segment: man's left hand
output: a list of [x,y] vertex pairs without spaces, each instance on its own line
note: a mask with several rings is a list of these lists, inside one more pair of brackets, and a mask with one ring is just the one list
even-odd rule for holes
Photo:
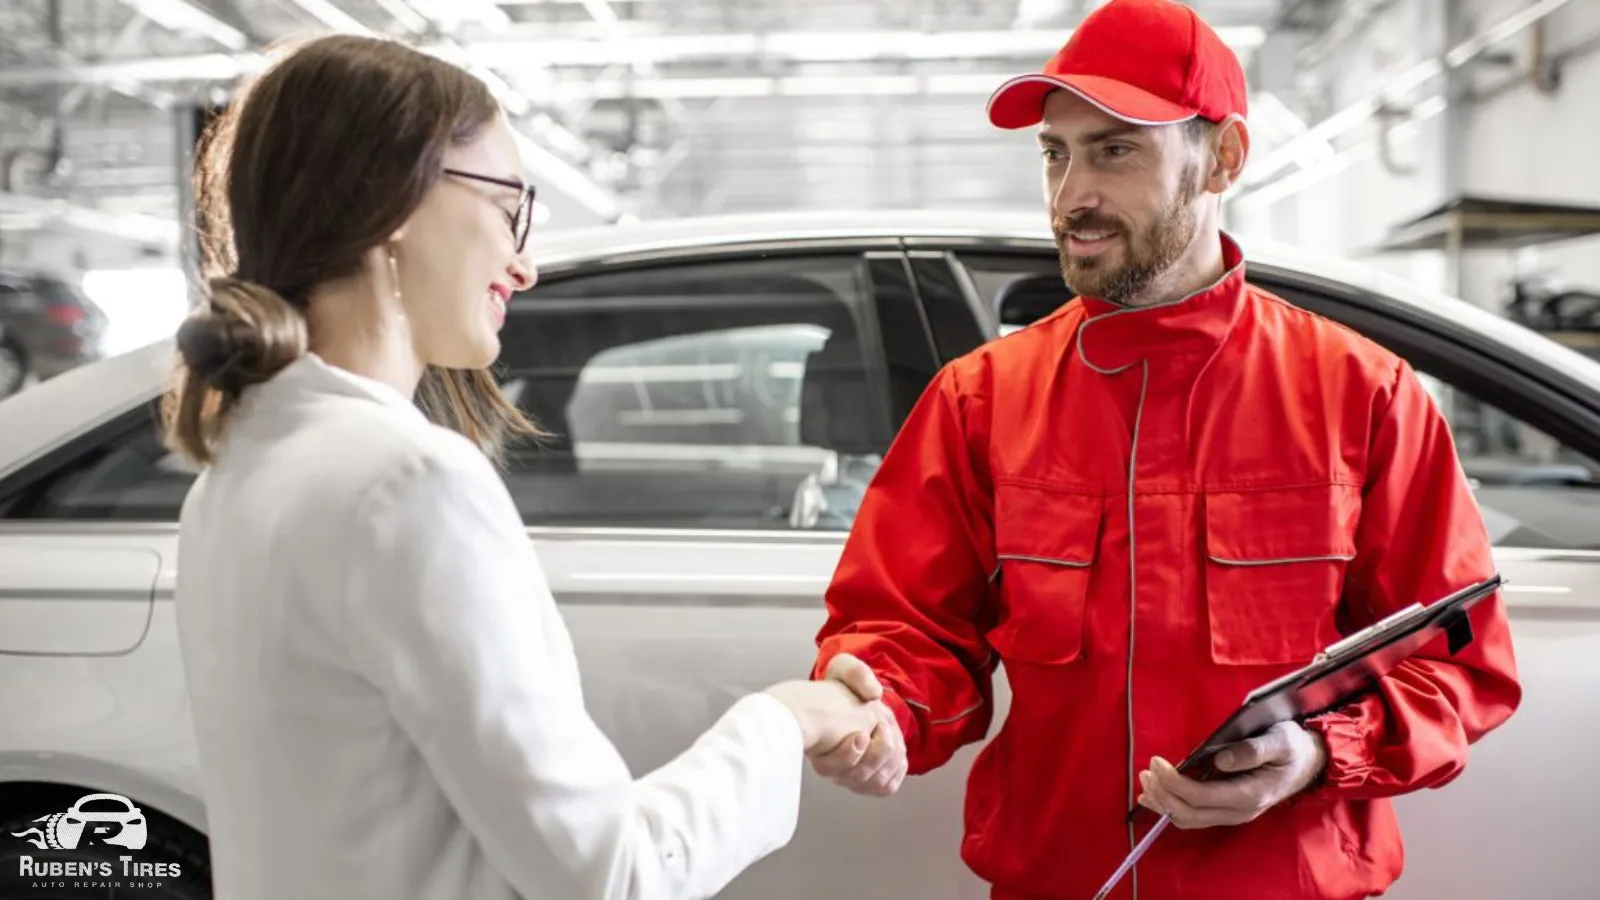
[[1152,760],[1150,769],[1139,774],[1142,791],[1138,803],[1158,813],[1168,813],[1179,828],[1192,829],[1242,824],[1252,821],[1272,807],[1305,789],[1322,773],[1328,758],[1321,737],[1292,722],[1278,724],[1261,736],[1232,745],[1216,754],[1215,766],[1218,771],[1232,776],[1198,782],[1177,772],[1173,765],[1158,757]]

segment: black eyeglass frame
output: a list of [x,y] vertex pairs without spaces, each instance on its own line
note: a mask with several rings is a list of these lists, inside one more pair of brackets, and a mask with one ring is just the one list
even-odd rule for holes
[[512,228],[517,254],[524,252],[531,228],[536,191],[535,185],[520,181],[484,175],[467,171],[450,168],[444,168],[445,174],[518,190],[521,194],[518,210],[513,219]]

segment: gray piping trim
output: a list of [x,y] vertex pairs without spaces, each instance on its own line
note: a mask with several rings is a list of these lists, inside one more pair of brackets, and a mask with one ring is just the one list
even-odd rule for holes
[[1319,561],[1352,561],[1355,557],[1351,555],[1335,555],[1277,558],[1257,560],[1242,560],[1226,558],[1210,555],[1210,560],[1221,565],[1247,567],[1256,567]]
[[1002,93],[1015,86],[1026,83],[1045,83],[1071,92],[1113,118],[1132,124],[1146,126],[1156,126],[1185,122],[1195,118],[1197,114],[1192,114],[1179,119],[1169,120],[1149,120],[1133,118],[1111,109],[1098,100],[1069,83],[1045,75],[1036,74],[1020,76],[1012,79],[995,91],[987,105],[987,109],[992,109],[995,101]]
[[[958,721],[983,708],[984,703],[979,703],[950,718],[931,720],[929,724],[938,725],[950,724]],[[902,697],[907,704],[931,713],[931,708],[925,704],[911,699]]]
[[[1062,567],[1077,568],[1084,568],[1092,565],[1092,561],[1065,560],[1056,558],[1011,554],[1006,554],[996,557],[1000,560],[1006,560],[1032,562]],[[995,574],[998,575],[998,566]]]
[[1241,257],[1241,262],[1232,268],[1226,270],[1220,277],[1209,284],[1189,294],[1173,300],[1146,306],[1121,308],[1098,317],[1088,318],[1079,327],[1077,335],[1078,354],[1082,362],[1092,370],[1105,375],[1117,374],[1132,367],[1133,363],[1115,370],[1102,369],[1088,360],[1083,347],[1082,335],[1092,324],[1116,317],[1160,309],[1181,304],[1196,296],[1213,290],[1242,268],[1244,264]]
[[[1134,420],[1129,462],[1128,489],[1128,534],[1130,557],[1130,608],[1127,683],[1127,719],[1128,755],[1127,808],[1132,809],[1136,802],[1136,762],[1134,753],[1135,733],[1134,710],[1134,669],[1137,611],[1137,558],[1135,534],[1135,491],[1139,441],[1149,379],[1149,362],[1143,360],[1140,396]],[[1130,852],[1138,846],[1134,823],[1130,820],[1127,824]],[[1132,871],[1132,900],[1138,900],[1139,892],[1138,869],[1136,864]]]

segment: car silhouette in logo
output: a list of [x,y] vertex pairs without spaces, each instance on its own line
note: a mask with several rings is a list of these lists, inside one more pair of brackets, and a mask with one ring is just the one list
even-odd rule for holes
[[85,849],[97,846],[116,845],[136,850],[144,848],[147,840],[147,827],[144,815],[128,798],[114,794],[99,793],[82,797],[67,811],[44,816],[34,820],[42,826],[13,834],[42,849]]

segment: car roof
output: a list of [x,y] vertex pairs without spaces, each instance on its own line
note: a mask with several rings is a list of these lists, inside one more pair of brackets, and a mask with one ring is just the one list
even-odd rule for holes
[[[1052,236],[1044,215],[1006,211],[902,211],[774,213],[658,220],[629,224],[534,232],[529,251],[537,267],[554,268],[588,262],[808,241],[852,242],[872,240],[1024,246],[1047,247]],[[30,461],[37,454],[155,397],[170,380],[175,361],[173,340],[165,339],[105,361],[76,368],[0,402],[0,476]],[[1600,363],[1480,307],[1438,292],[1428,291],[1372,267],[1328,257],[1268,241],[1240,239],[1250,265],[1344,285],[1390,299],[1442,320],[1463,324],[1506,347],[1560,367],[1572,378],[1600,394]]]

